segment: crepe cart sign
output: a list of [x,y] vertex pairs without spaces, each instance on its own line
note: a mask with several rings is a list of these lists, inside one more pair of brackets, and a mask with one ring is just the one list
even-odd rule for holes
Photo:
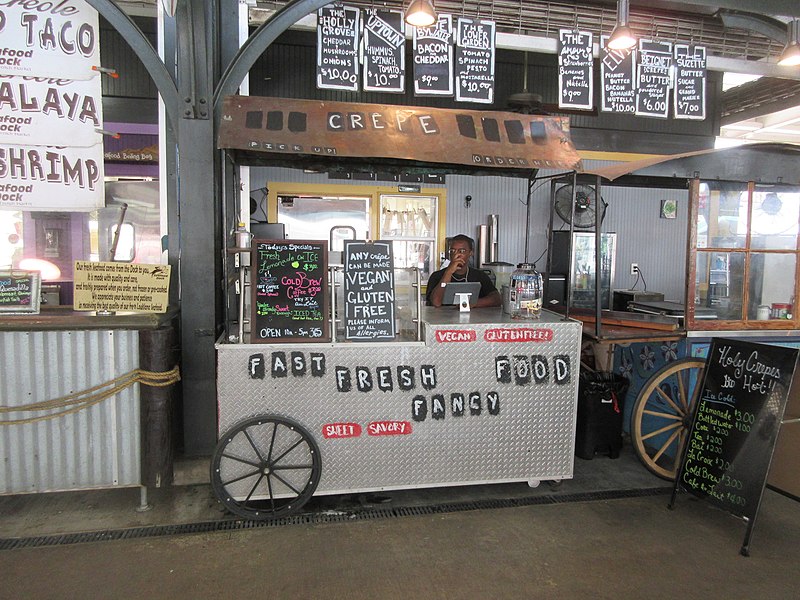
[[0,2],[0,37],[2,41],[0,48],[0,74],[22,76],[53,77],[69,79],[89,79],[98,74],[91,68],[99,65],[99,32],[97,11],[82,0],[57,0],[50,2],[31,0],[24,2]]
[[74,311],[111,311],[159,313],[166,312],[169,301],[169,284],[171,267],[167,265],[108,262],[75,261],[74,276]]

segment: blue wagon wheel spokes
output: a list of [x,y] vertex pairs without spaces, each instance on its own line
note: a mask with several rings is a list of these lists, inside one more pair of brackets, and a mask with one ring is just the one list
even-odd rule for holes
[[313,494],[319,482],[321,471],[321,459],[319,449],[314,439],[301,425],[287,418],[271,416],[260,416],[246,419],[236,424],[220,437],[211,462],[211,484],[217,498],[235,515],[249,519],[262,520],[289,515],[299,510]]

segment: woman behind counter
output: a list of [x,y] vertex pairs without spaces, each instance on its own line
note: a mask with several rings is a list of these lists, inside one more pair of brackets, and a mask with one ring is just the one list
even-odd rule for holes
[[447,267],[431,274],[427,286],[426,301],[428,305],[438,307],[442,306],[442,301],[446,284],[452,282],[477,282],[481,284],[479,298],[472,308],[500,306],[502,301],[500,294],[487,274],[480,270],[469,267],[469,260],[473,254],[474,244],[473,239],[460,233],[452,238],[449,251],[450,262]]

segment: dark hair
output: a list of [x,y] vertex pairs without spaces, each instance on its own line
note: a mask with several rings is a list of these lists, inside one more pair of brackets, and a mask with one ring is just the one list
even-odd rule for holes
[[463,234],[459,234],[451,238],[451,243],[457,241],[462,241],[467,243],[471,252],[474,250],[474,240],[470,237]]

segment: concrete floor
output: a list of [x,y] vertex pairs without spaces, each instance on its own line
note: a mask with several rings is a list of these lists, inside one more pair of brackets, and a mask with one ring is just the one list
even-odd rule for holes
[[[618,461],[599,456],[590,462],[575,458],[575,477],[556,488],[543,484],[534,490],[521,483],[386,493],[383,506],[427,507],[446,502],[495,499],[550,500],[554,501],[518,507],[421,514],[396,518],[358,519],[360,509],[370,510],[371,496],[337,496],[315,498],[306,506],[311,513],[346,515],[345,520],[176,535],[148,535],[148,526],[193,523],[234,523],[215,500],[207,484],[185,479],[186,484],[150,492],[152,511],[136,512],[140,492],[135,489],[0,497],[0,542],[20,542],[0,552],[0,598],[223,598],[256,596],[260,598],[471,598],[614,598],[795,599],[799,597],[800,503],[767,489],[747,558],[738,554],[746,528],[740,520],[684,494],[673,511],[667,510],[666,482],[650,476],[628,451]],[[60,542],[59,534],[96,531],[125,532],[137,527],[142,537],[85,543]],[[641,490],[642,496],[615,495],[607,490]],[[45,545],[25,545],[40,535]]]

